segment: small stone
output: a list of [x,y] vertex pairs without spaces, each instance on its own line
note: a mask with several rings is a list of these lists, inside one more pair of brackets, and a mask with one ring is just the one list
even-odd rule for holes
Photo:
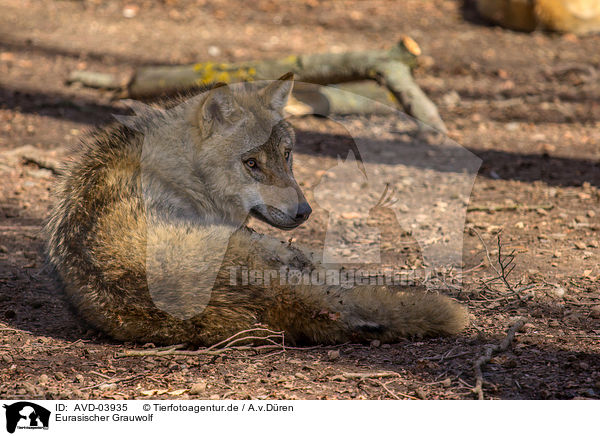
[[424,391],[421,389],[419,388],[415,390],[415,396],[420,399],[424,400],[426,399],[426,395]]
[[208,53],[209,55],[214,57],[219,56],[221,52],[220,48],[214,45],[212,45],[208,47]]
[[590,366],[588,363],[584,362],[579,362],[579,368],[585,371],[585,370],[589,370]]
[[380,347],[381,343],[379,340],[375,339],[376,340],[372,340],[370,344],[371,347],[376,348]]
[[39,376],[38,381],[39,384],[44,385],[47,383],[48,383],[49,379],[48,375],[44,374],[43,374]]
[[515,224],[515,227],[519,229],[523,229],[525,228],[525,224],[524,223],[520,221]]
[[577,194],[578,198],[582,200],[587,200],[591,199],[591,195],[587,193],[583,192],[581,192]]
[[55,371],[54,376],[58,382],[65,379],[65,374],[62,372],[56,372]]
[[334,360],[338,359],[340,357],[340,353],[339,350],[329,350],[327,354],[328,359],[333,361]]
[[135,5],[127,5],[123,8],[122,13],[123,17],[128,18],[133,18],[138,15],[139,10],[139,6]]
[[78,373],[75,377],[75,382],[82,384],[84,383],[85,379],[83,375],[79,374]]
[[591,308],[590,313],[590,317],[597,319],[600,319],[600,305],[596,305],[592,307]]
[[587,246],[586,242],[578,241],[574,243],[575,247],[580,250],[584,250]]
[[11,355],[7,354],[3,354],[2,356],[2,360],[6,363],[9,364],[13,362],[13,357]]
[[586,223],[587,221],[585,217],[583,216],[579,215],[575,217],[575,222],[578,223]]
[[210,396],[209,399],[212,400],[219,400],[220,398],[220,396],[218,394],[214,394]]
[[104,383],[99,386],[99,389],[103,391],[110,390],[115,390],[117,387],[118,386],[114,383]]
[[194,395],[198,395],[206,391],[207,386],[207,382],[201,381],[203,382],[197,382],[192,385],[189,391],[190,394]]
[[586,214],[589,218],[594,218],[596,215],[595,211],[591,210],[588,210]]
[[563,286],[555,286],[553,290],[553,292],[556,296],[560,298],[564,297],[564,296],[566,292]]
[[588,246],[592,248],[598,248],[600,247],[600,243],[597,241],[592,241],[588,243]]

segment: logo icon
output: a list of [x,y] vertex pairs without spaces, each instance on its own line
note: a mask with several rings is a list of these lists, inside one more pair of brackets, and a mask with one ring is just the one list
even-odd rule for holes
[[31,402],[23,401],[8,405],[4,405],[6,417],[6,428],[9,433],[14,433],[17,428],[22,429],[48,429],[51,412],[43,407]]

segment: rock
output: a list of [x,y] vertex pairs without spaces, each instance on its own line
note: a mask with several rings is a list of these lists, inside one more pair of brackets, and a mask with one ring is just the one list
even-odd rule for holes
[[60,372],[56,372],[55,371],[54,376],[58,382],[65,379],[65,377],[64,373]]
[[423,400],[426,399],[426,395],[424,391],[421,389],[419,388],[415,390],[415,396],[418,398]]
[[329,350],[327,354],[328,359],[333,361],[334,360],[338,359],[340,357],[340,353],[339,350]]
[[589,370],[590,366],[588,363],[584,362],[579,362],[579,368],[585,371]]
[[382,343],[378,340],[376,339],[371,341],[370,346],[374,348],[378,348],[381,344]]
[[117,385],[114,383],[103,383],[105,384],[101,384],[98,388],[103,391],[109,390],[113,390],[117,388]]
[[574,243],[575,247],[580,250],[584,250],[587,246],[586,242],[578,241]]
[[218,394],[214,394],[210,396],[209,399],[212,400],[219,400],[220,398],[220,396]]
[[596,306],[592,306],[590,312],[590,317],[597,319],[600,319],[600,305],[594,305]]
[[83,384],[85,380],[84,376],[80,374],[77,374],[75,377],[75,382],[78,383]]
[[48,383],[49,379],[48,375],[44,374],[43,374],[39,376],[38,381],[39,384],[44,385]]
[[190,394],[194,395],[198,395],[206,391],[207,383],[203,381],[199,382],[197,382],[192,385],[189,391]]

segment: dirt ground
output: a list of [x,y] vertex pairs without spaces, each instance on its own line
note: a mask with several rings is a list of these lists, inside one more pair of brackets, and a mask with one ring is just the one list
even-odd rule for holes
[[[243,1],[176,0],[123,2],[112,0],[53,1],[0,0],[0,289],[0,398],[88,399],[185,398],[220,399],[473,399],[473,363],[489,344],[498,344],[517,316],[527,320],[507,351],[497,354],[483,370],[486,399],[596,399],[600,397],[600,123],[600,36],[584,36],[516,33],[481,23],[468,4],[452,0],[356,1],[258,1],[252,9]],[[395,344],[348,344],[267,354],[237,351],[215,356],[117,357],[117,353],[143,345],[117,343],[84,326],[69,309],[44,264],[42,226],[52,203],[53,172],[11,154],[14,149],[31,144],[46,159],[64,159],[66,147],[75,146],[81,133],[125,110],[109,94],[64,84],[70,70],[87,69],[126,75],[139,65],[187,63],[200,60],[236,61],[326,51],[387,48],[404,33],[413,37],[424,51],[415,74],[420,85],[439,106],[452,139],[483,159],[470,199],[464,236],[462,288],[445,291],[470,307],[472,324],[460,337],[405,341]],[[308,191],[337,157],[333,151],[345,139],[327,119],[303,118],[294,121],[298,130],[298,155],[308,163],[296,176]],[[321,245],[327,216],[317,208],[311,220],[289,235],[307,245]],[[514,269],[508,278],[509,284],[484,281],[496,276],[497,236],[501,230],[504,254],[515,250]],[[383,116],[353,120],[371,126],[390,124]],[[419,261],[408,253],[407,268]],[[417,133],[397,132],[411,138]]]

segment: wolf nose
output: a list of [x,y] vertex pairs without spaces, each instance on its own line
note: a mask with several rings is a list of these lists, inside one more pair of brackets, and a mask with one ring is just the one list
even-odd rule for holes
[[310,215],[312,211],[311,207],[310,206],[307,202],[304,202],[299,204],[295,220],[299,221],[303,221],[307,220]]

